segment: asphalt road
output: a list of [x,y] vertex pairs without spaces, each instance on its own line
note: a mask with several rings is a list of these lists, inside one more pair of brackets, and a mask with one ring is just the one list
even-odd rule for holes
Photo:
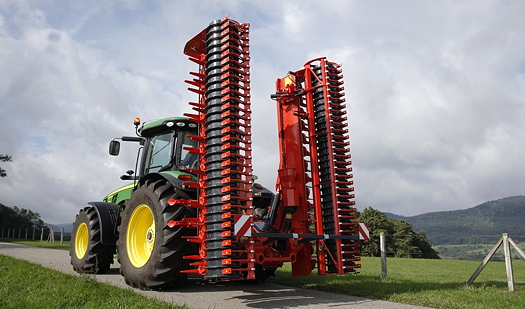
[[[154,297],[173,304],[185,304],[194,309],[200,309],[223,308],[227,309],[250,308],[306,308],[310,309],[327,308],[395,309],[424,308],[415,306],[330,293],[289,287],[270,283],[259,284],[239,283],[208,283],[196,280],[190,280],[187,286],[174,290],[160,292],[152,291],[131,290],[149,297]],[[69,253],[66,251],[33,247],[15,244],[0,242],[0,254],[29,261],[68,274],[77,275],[71,267]],[[119,265],[116,261],[108,274],[94,276],[98,280],[121,288],[132,289],[125,284],[118,270]]]

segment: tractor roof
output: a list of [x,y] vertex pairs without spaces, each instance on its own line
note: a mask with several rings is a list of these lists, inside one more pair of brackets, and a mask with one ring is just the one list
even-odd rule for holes
[[182,128],[196,128],[197,124],[186,117],[169,117],[161,119],[143,123],[139,130],[139,131],[142,136],[148,136],[153,135],[159,132],[167,130],[171,128],[173,129]]

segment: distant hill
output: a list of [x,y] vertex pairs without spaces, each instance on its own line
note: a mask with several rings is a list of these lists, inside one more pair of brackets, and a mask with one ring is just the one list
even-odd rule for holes
[[[387,213],[388,218],[405,220],[413,225],[414,231],[424,230],[431,245],[452,244],[495,243],[503,233],[509,233],[509,237],[518,236],[525,236],[525,196],[513,196],[483,203],[477,206],[468,209],[451,211],[434,212],[408,217]],[[524,238],[516,238],[517,242]]]
[[63,224],[59,224],[55,225],[48,223],[44,223],[48,228],[52,228],[55,232],[58,232],[62,229],[60,228],[64,228],[64,233],[69,233],[71,232],[73,228],[73,224],[71,223]]

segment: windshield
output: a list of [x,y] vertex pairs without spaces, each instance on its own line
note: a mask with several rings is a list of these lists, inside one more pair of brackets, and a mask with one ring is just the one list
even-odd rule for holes
[[188,135],[194,135],[198,134],[194,131],[182,131],[179,136],[182,140],[181,145],[181,152],[179,158],[179,162],[177,162],[178,167],[183,169],[194,168],[199,168],[199,157],[195,154],[189,153],[189,151],[183,148],[198,148],[198,143],[187,136]]
[[148,141],[148,146],[146,151],[145,170],[144,169],[145,174],[156,172],[160,170],[164,167],[170,164],[171,160],[172,152],[172,142],[173,132],[169,132],[164,134],[153,137]]

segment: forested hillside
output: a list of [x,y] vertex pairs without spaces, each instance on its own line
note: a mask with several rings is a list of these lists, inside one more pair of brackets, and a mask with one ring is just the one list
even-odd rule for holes
[[452,244],[487,243],[496,242],[503,233],[509,233],[509,235],[519,241],[525,239],[518,236],[525,236],[525,196],[515,196],[487,202],[468,209],[451,211],[435,212],[409,217],[400,216],[392,214],[386,214],[391,218],[404,220],[412,224],[415,231],[424,230],[429,241],[433,245]]

